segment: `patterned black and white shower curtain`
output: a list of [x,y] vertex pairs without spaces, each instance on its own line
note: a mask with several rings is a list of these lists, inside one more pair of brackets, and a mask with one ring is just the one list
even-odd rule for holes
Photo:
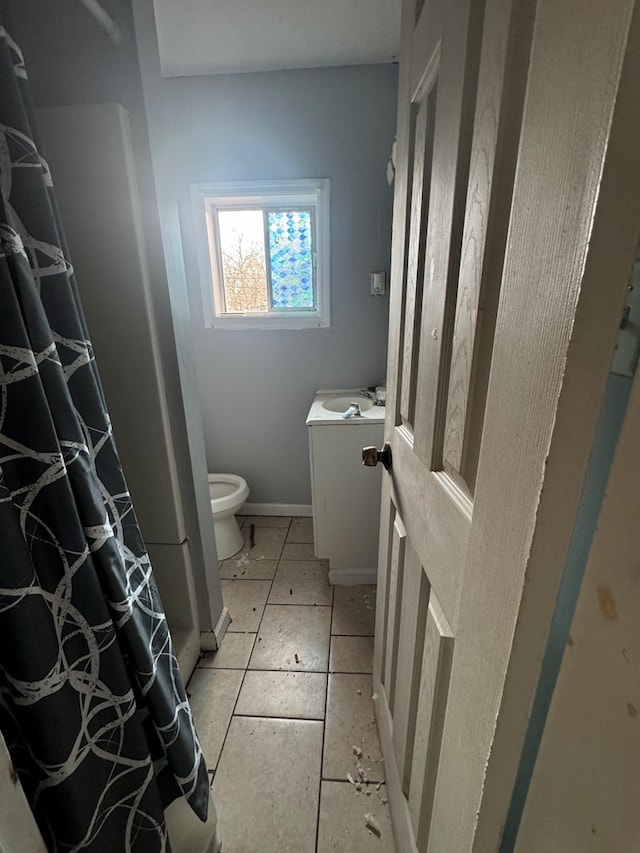
[[201,819],[206,819],[208,800],[207,774],[151,568],[119,462],[95,362],[57,214],[49,169],[38,149],[27,92],[27,74],[20,49],[0,22],[0,727],[45,841],[51,851],[91,851],[97,853],[168,851],[163,808],[183,793]]

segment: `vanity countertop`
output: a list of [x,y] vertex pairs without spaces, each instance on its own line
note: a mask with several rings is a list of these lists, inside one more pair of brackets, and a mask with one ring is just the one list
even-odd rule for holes
[[356,402],[363,396],[359,390],[348,389],[328,390],[323,389],[316,392],[306,420],[308,426],[335,424],[354,425],[366,423],[383,423],[385,418],[385,407],[372,405],[370,409],[363,409],[361,416],[343,419],[340,412],[330,411],[323,404],[333,398],[350,398],[345,409],[352,398]]

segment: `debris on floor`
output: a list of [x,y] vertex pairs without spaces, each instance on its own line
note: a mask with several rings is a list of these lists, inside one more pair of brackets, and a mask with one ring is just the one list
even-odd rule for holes
[[374,815],[367,813],[365,816],[365,824],[367,828],[379,838],[381,837],[381,829]]
[[[378,751],[378,742],[373,715],[374,706],[366,697],[377,699],[372,675],[373,637],[356,634],[357,640],[337,639],[349,634],[352,619],[355,631],[365,625],[369,631],[373,628],[373,615],[365,612],[375,609],[375,593],[358,589],[337,595],[345,632],[334,635],[331,630],[341,626],[333,619],[333,589],[328,602],[325,594],[313,600],[300,583],[296,576],[284,574],[285,578],[298,585],[298,589],[281,584],[281,573],[277,581],[281,597],[276,600],[283,605],[296,605],[292,607],[269,608],[266,613],[283,614],[268,631],[256,618],[247,620],[252,630],[241,624],[238,633],[238,651],[233,644],[222,660],[209,650],[202,653],[203,669],[209,668],[209,679],[202,679],[200,690],[208,690],[212,681],[210,668],[239,661],[242,654],[246,660],[246,666],[228,667],[227,679],[238,678],[237,671],[243,669],[251,675],[249,665],[253,651],[267,653],[267,647],[273,645],[278,655],[277,664],[281,671],[271,684],[266,673],[264,683],[257,678],[252,685],[250,677],[245,683],[239,682],[246,707],[234,709],[231,726],[242,722],[242,735],[247,738],[247,747],[252,755],[261,753],[264,736],[274,737],[277,751],[281,751],[280,728],[265,718],[253,727],[239,710],[246,711],[248,718],[265,710],[261,694],[267,689],[274,691],[273,699],[279,701],[280,693],[290,693],[292,706],[278,705],[279,711],[295,712],[290,708],[303,710],[298,698],[301,691],[309,691],[310,702],[325,693],[323,709],[317,703],[318,714],[303,721],[283,716],[282,729],[297,726],[312,747],[311,756],[307,756],[306,747],[298,752],[297,736],[289,757],[296,773],[298,765],[305,765],[312,757],[321,791],[320,802],[310,803],[294,802],[297,810],[309,807],[309,849],[316,849],[318,832],[329,834],[333,844],[324,844],[328,849],[343,850],[350,842],[368,853],[395,853],[384,773],[384,766]],[[271,546],[276,539],[287,541],[281,528],[277,535],[264,530],[266,523],[259,521],[254,532],[248,518],[243,533],[245,540],[243,551],[227,562],[222,573],[227,578],[247,577],[233,588],[243,595],[241,609],[249,615],[264,611],[272,591],[267,592],[267,575],[274,583],[277,572],[288,570],[286,561],[272,559]],[[299,611],[301,624],[320,616],[318,608],[326,619],[324,648],[321,656],[316,643],[308,641],[305,632],[299,635],[284,616]],[[335,729],[340,734],[335,741],[320,736],[320,730],[327,727],[327,717],[332,715],[341,723],[343,701],[357,718],[349,734],[344,723]],[[264,807],[267,820],[272,797],[280,797],[279,779],[272,784],[267,783],[256,791],[257,807]],[[280,841],[279,849],[299,852],[302,847],[296,834],[299,829],[293,824],[291,837]],[[216,784],[242,800],[242,786],[237,793],[235,777],[232,785],[225,773],[219,772]],[[339,660],[352,648],[357,655],[353,673],[344,672]],[[229,753],[235,745],[228,737],[222,748],[221,760],[231,766]],[[264,841],[254,832],[246,849],[260,852]],[[207,702],[201,701],[203,719],[208,722],[211,712],[207,694]],[[246,776],[252,781],[256,774],[252,759],[247,765]],[[215,690],[227,689],[225,681],[216,674]],[[260,571],[260,560],[270,559],[270,570]],[[328,701],[334,682],[336,686],[335,700]],[[311,607],[297,606],[299,598]],[[310,670],[311,676],[301,675],[301,670]],[[287,588],[291,599],[295,596],[296,602],[286,599]],[[309,776],[304,768],[301,778]],[[269,754],[270,745],[266,746],[265,756]],[[329,566],[321,563],[328,574]],[[324,672],[324,685],[319,674]],[[300,652],[291,652],[298,645]],[[282,776],[290,777],[286,769]],[[306,551],[299,554],[307,559]],[[344,781],[352,788],[344,788]]]
[[359,778],[363,783],[368,784],[370,780],[367,774],[364,769],[359,762],[357,766],[357,771]]

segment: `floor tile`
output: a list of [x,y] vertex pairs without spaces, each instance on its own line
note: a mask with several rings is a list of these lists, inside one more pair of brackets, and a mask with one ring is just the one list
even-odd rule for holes
[[343,673],[372,673],[373,667],[374,637],[370,636],[333,636],[331,642],[329,671]]
[[249,669],[270,670],[313,671],[326,672],[328,664],[331,607],[315,607],[288,605],[267,605],[259,632],[249,664]]
[[[323,781],[321,791],[320,817],[318,831],[318,853],[380,853],[395,853],[396,849],[388,803],[382,802],[387,800],[386,786],[382,785],[378,792],[374,786],[368,786],[369,795],[365,791],[359,792],[349,782],[339,782]],[[366,815],[371,815],[375,821],[379,834],[366,827]]]
[[257,560],[249,559],[242,551],[239,557],[233,557],[223,561],[220,570],[220,577],[224,579],[261,579],[270,580],[274,577],[278,563],[278,560]]
[[224,605],[228,608],[232,621],[228,631],[235,632],[257,632],[271,584],[271,581],[251,580],[221,580]]
[[244,674],[241,670],[219,670],[196,668],[188,686],[189,699],[197,732],[205,757],[208,769],[212,772],[216,768],[229,723]]
[[235,710],[235,715],[244,715],[285,718],[314,719],[322,720],[324,716],[325,698],[327,682],[327,677],[324,673],[247,671]]
[[287,542],[296,543],[313,543],[313,519],[309,517],[295,517],[292,520],[287,537]]
[[220,649],[215,652],[204,651],[198,663],[198,667],[221,669],[239,669],[244,670],[247,666],[256,636],[256,633],[235,633],[227,631],[222,641]]
[[278,567],[268,600],[268,604],[321,605],[331,605],[333,598],[333,587],[328,584],[328,561],[289,561],[281,560]]
[[292,519],[291,516],[246,516],[244,520],[243,526],[249,527],[252,523],[256,525],[256,527],[277,528],[288,528]]
[[311,560],[315,559],[314,544],[307,544],[291,543],[287,542],[284,546],[282,553],[281,559],[288,560]]
[[[328,684],[323,767],[323,778],[342,781],[349,772],[356,780],[361,767],[370,781],[379,782],[384,780],[380,749],[371,698],[372,688],[372,679],[370,675],[350,674],[330,674]],[[358,750],[362,749],[362,758],[354,753],[354,747]]]
[[243,556],[250,560],[279,560],[287,534],[287,528],[254,527],[254,547],[250,543],[250,526],[246,525],[241,530],[244,537],[244,548],[234,556],[234,560],[241,560]]
[[373,636],[375,624],[375,605],[376,601],[375,590],[375,585],[362,585],[358,586],[336,586],[334,597],[334,615],[332,629],[332,634],[345,635],[368,635]]
[[213,786],[213,797],[218,815],[219,833],[226,853],[314,853],[318,804],[320,757],[322,741],[322,723],[311,721],[233,717]]

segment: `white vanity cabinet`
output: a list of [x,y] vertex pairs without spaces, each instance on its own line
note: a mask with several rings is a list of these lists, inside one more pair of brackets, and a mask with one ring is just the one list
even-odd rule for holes
[[361,416],[345,420],[337,413],[324,408],[323,403],[337,396],[344,397],[355,396],[353,391],[323,391],[316,394],[308,417],[315,551],[317,557],[329,560],[331,584],[376,583],[377,570],[382,466],[367,468],[362,465],[362,448],[371,445],[382,446],[384,429],[384,407],[374,407],[362,412]]

